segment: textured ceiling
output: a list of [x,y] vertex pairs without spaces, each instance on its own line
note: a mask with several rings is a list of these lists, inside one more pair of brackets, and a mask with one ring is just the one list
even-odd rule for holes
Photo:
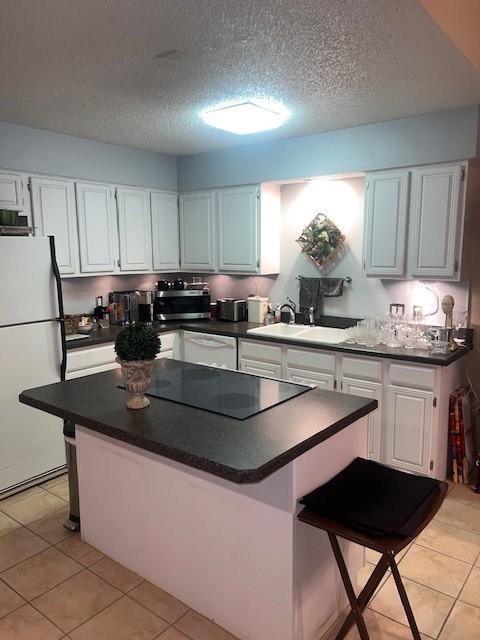
[[[0,0],[0,119],[107,142],[175,154],[182,154],[351,126],[480,102],[480,76],[415,0]],[[241,137],[204,126],[198,112],[220,101],[259,95],[282,100],[293,112],[287,124],[278,130]],[[157,54],[170,50],[183,51],[158,59]]]

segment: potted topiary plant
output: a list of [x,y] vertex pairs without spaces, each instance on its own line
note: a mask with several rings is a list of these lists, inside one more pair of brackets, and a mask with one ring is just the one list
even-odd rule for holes
[[159,353],[161,344],[159,336],[155,333],[151,327],[133,324],[122,329],[118,335],[115,342],[116,361],[120,364],[126,388],[131,396],[127,402],[127,407],[131,409],[140,409],[149,406],[150,402],[144,395],[150,384],[155,357]]

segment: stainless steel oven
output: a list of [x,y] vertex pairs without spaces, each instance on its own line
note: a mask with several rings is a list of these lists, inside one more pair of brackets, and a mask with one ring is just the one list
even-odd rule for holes
[[160,321],[186,319],[210,319],[210,293],[208,289],[198,290],[187,290],[164,290],[155,292],[154,312],[155,320]]

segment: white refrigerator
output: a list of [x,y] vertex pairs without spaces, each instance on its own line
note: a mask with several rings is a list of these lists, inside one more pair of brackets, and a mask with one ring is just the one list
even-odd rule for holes
[[63,435],[63,420],[21,404],[18,399],[20,392],[26,389],[58,382],[64,378],[66,362],[65,340],[60,276],[56,262],[53,238],[15,237],[0,237],[0,497],[40,481],[65,466],[65,443]]

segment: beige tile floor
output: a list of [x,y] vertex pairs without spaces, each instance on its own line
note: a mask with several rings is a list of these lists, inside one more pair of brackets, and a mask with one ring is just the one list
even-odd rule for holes
[[[235,640],[233,636],[171,596],[112,560],[64,529],[62,525],[68,511],[68,491],[65,477],[60,477],[17,495],[0,501],[0,640]],[[422,636],[426,640],[480,640],[480,497],[461,485],[452,488],[444,505],[432,523],[401,557],[399,565]],[[409,640],[411,636],[392,578],[388,576],[381,584],[365,616],[372,640]],[[377,559],[376,554],[368,551],[358,582],[365,583]],[[330,640],[338,627],[337,623],[322,640]],[[358,640],[358,633],[352,629],[346,640]],[[257,640],[276,640],[271,637]]]

